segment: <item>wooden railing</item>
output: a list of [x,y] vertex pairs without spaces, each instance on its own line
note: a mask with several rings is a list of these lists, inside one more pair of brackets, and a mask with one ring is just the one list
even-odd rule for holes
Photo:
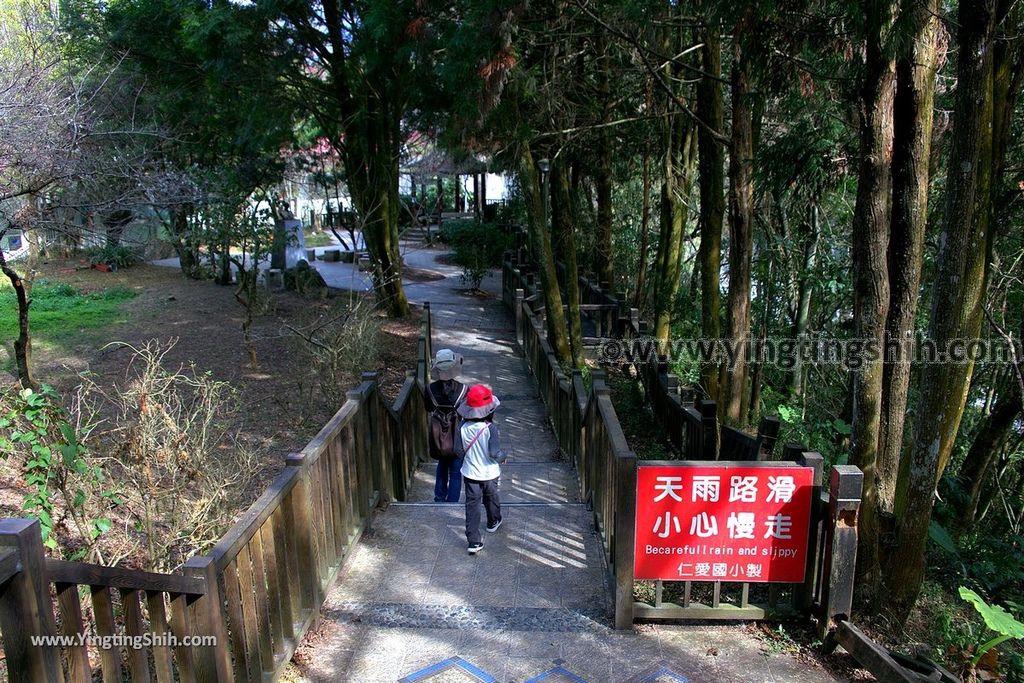
[[[638,363],[639,375],[656,421],[679,456],[687,459],[755,461],[770,459],[778,437],[780,424],[776,416],[763,417],[755,436],[740,429],[718,423],[716,402],[695,397],[692,389],[684,391],[675,375],[669,371],[665,358],[656,356],[652,345],[648,357]],[[584,325],[594,330],[594,334],[584,338],[584,343],[591,345],[608,338],[629,342],[645,334],[651,325],[640,319],[638,310],[628,306],[622,297],[605,292],[596,282],[581,276],[578,280]],[[540,286],[534,265],[530,262],[525,249],[521,248],[507,252],[503,261],[503,297],[511,310],[515,289],[522,289],[527,300],[540,300]],[[555,263],[560,289],[565,290],[566,270],[563,264]],[[542,319],[545,313],[539,306],[535,311]]]
[[[365,373],[359,386],[346,394],[346,403],[303,450],[288,456],[285,469],[209,552],[189,559],[179,574],[159,574],[46,559],[37,520],[0,520],[0,626],[10,681],[92,681],[87,645],[73,641],[81,634],[136,637],[148,635],[153,643],[142,648],[125,647],[127,671],[133,681],[275,681],[319,613],[319,609],[338,572],[370,523],[378,502],[405,499],[418,463],[426,458],[427,430],[424,397],[431,347],[430,304],[424,306],[415,370],[409,372],[397,399],[391,404],[380,395],[376,373]],[[121,647],[97,648],[104,683],[123,680]],[[61,634],[73,638],[66,643],[38,646],[31,638]],[[85,619],[79,597],[84,592],[91,594],[91,618]],[[61,620],[55,620],[50,586],[54,587]],[[191,636],[207,636],[208,642],[190,646]],[[164,645],[173,636],[178,647]]]
[[579,369],[570,376],[563,371],[547,339],[544,324],[534,307],[539,305],[536,294],[528,298],[522,288],[505,289],[505,302],[515,315],[517,340],[537,383],[538,391],[548,410],[560,449],[572,460],[579,476],[581,496],[593,509],[595,525],[599,533],[615,589],[615,623],[617,628],[631,628],[633,620],[633,557],[636,473],[636,457],[627,444],[612,403],[610,392],[601,371],[592,372],[589,392]]
[[774,451],[780,430],[780,422],[776,416],[767,416],[762,418],[755,436],[737,428],[719,424],[717,416],[717,404],[713,401],[696,399],[692,390],[681,389],[677,376],[669,371],[666,360],[653,358],[640,366],[640,376],[650,406],[656,421],[680,457],[693,460],[763,461],[769,459]]
[[[812,615],[822,635],[836,628],[850,612],[857,541],[857,520],[863,476],[856,467],[838,466],[832,469],[827,490],[822,483],[824,464],[822,456],[793,444],[787,446],[781,459],[815,470],[805,583],[783,588],[773,583],[762,603],[751,602],[751,583],[684,582],[681,605],[662,601],[663,583],[656,582],[654,604],[634,602],[633,587],[637,461],[619,425],[603,371],[592,371],[589,392],[578,369],[567,377],[547,339],[539,288],[530,266],[519,251],[507,253],[503,265],[503,300],[515,317],[517,342],[536,380],[539,393],[546,404],[560,448],[576,466],[582,496],[593,508],[595,525],[601,537],[615,588],[615,624],[620,629],[630,628],[634,619],[757,619],[787,614]],[[687,460],[767,461],[778,435],[778,420],[766,417],[755,437],[733,428],[719,426],[714,401],[695,401],[692,392],[684,393],[663,359],[652,359],[639,369],[655,417],[675,449]],[[615,328],[626,337],[642,330],[634,311],[625,315],[620,309]],[[705,603],[693,597],[694,586],[710,585],[710,598]],[[723,588],[739,591],[734,601],[723,596]]]

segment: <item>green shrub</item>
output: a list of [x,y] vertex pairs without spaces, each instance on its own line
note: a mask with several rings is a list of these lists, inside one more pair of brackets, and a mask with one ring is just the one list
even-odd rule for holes
[[[87,434],[79,433],[80,424],[61,405],[59,397],[52,387],[44,385],[40,391],[7,389],[0,390],[0,458],[16,457],[26,488],[23,510],[39,520],[44,545],[72,559],[91,558],[97,538],[111,529],[112,522],[103,514],[110,508],[121,504],[122,500],[106,480],[100,467],[92,460],[84,443]],[[63,523],[79,537],[63,549],[59,546],[56,531]]]
[[495,225],[490,223],[482,223],[472,220],[456,220],[441,226],[441,240],[453,247],[455,263],[463,268],[462,280],[473,288],[478,289],[483,279],[490,270],[500,267],[503,253],[512,246],[512,239]]
[[139,256],[131,249],[122,245],[106,245],[106,246],[89,249],[86,253],[89,259],[92,264],[110,264],[115,265],[120,268],[127,268],[134,264],[140,260]]

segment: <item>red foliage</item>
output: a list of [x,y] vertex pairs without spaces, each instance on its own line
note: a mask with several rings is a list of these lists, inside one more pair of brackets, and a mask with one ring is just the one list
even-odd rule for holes
[[494,58],[484,64],[479,70],[479,75],[483,78],[489,81],[496,77],[503,75],[510,71],[517,64],[517,59],[510,48],[504,48],[496,54]]
[[417,39],[423,36],[426,29],[427,21],[424,16],[419,16],[412,20],[407,26],[404,33],[411,39]]

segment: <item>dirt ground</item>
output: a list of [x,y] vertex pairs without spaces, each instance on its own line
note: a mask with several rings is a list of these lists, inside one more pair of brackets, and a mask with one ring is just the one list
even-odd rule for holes
[[[166,343],[177,340],[165,361],[173,367],[194,363],[196,368],[230,384],[240,393],[241,409],[231,429],[249,444],[260,447],[266,464],[245,500],[239,500],[235,515],[240,514],[284,466],[285,454],[301,449],[340,406],[327,407],[319,398],[312,370],[303,362],[295,335],[285,327],[310,315],[312,309],[329,306],[333,298],[350,294],[332,291],[328,300],[306,300],[287,292],[273,292],[266,314],[256,320],[253,333],[260,368],[250,368],[242,336],[243,309],[234,298],[234,288],[184,278],[177,269],[142,264],[114,273],[74,269],[77,263],[53,263],[44,265],[39,276],[68,283],[83,292],[122,286],[136,291],[136,297],[124,305],[126,321],[96,330],[82,330],[70,349],[36,348],[34,362],[37,381],[53,385],[62,395],[70,395],[81,381],[80,374],[89,371],[103,387],[125,382],[131,352],[124,344],[138,347],[153,339]],[[418,308],[405,320],[382,320],[379,367],[365,369],[381,371],[383,394],[394,398],[405,378],[405,371],[414,367],[420,312]],[[20,504],[18,473],[0,467],[0,515],[18,516]],[[0,384],[14,382],[14,377],[0,375]],[[11,340],[2,340],[5,353],[10,353]]]

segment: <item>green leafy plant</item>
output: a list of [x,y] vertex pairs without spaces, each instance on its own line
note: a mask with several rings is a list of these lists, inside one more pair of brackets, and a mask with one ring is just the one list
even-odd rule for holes
[[1024,624],[998,605],[990,605],[977,593],[961,585],[959,589],[959,596],[970,603],[983,618],[987,627],[998,635],[979,645],[975,649],[971,665],[977,665],[986,652],[1008,640],[1017,639],[1024,639]]
[[23,457],[22,476],[29,489],[23,503],[23,510],[39,518],[44,546],[56,551],[60,549],[55,532],[58,514],[69,519],[85,546],[70,553],[75,559],[90,555],[98,538],[111,528],[111,521],[103,516],[93,515],[97,508],[120,504],[120,499],[114,490],[107,488],[101,468],[90,460],[88,450],[53,388],[46,385],[38,392],[29,389],[8,392],[0,397],[0,451],[5,459],[16,454]]
[[106,245],[106,246],[94,248],[87,251],[87,256],[92,264],[112,264],[122,268],[126,268],[131,266],[140,260],[139,256],[131,249],[122,245]]
[[469,220],[451,221],[441,229],[441,239],[453,248],[455,262],[463,269],[462,280],[474,289],[478,289],[483,279],[490,270],[500,267],[502,255],[512,244],[509,235],[501,231],[496,225]]

